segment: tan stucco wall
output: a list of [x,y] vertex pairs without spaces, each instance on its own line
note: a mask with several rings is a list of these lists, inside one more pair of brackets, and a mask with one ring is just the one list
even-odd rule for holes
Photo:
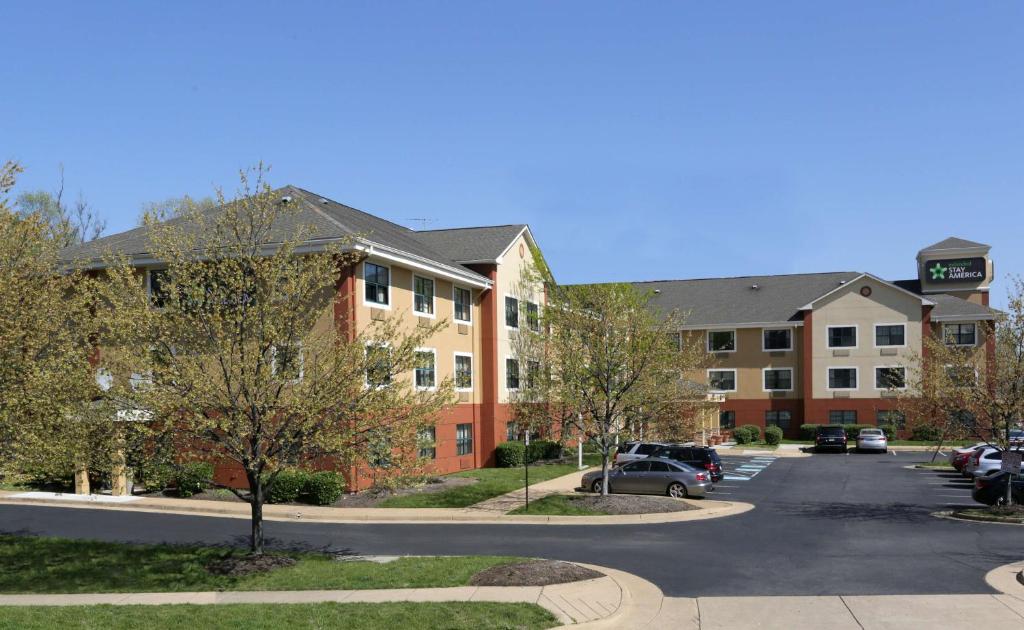
[[[919,298],[868,278],[852,283],[814,305],[812,321],[812,342],[813,398],[834,398],[834,392],[828,389],[828,367],[856,367],[858,371],[857,390],[844,390],[852,398],[882,398],[883,391],[875,389],[875,367],[909,365],[911,356],[921,354],[922,306]],[[875,347],[874,324],[894,324],[905,323],[905,347],[896,348],[896,356],[884,356],[881,349]],[[827,346],[827,327],[831,325],[854,325],[858,327],[856,348],[847,349],[849,356],[836,356],[836,352]],[[870,297],[861,296],[860,289],[867,286],[873,291]]]
[[[790,328],[793,340],[792,350],[767,352],[763,350],[763,328],[744,328],[736,329],[736,351],[729,353],[715,353],[711,355],[713,362],[711,369],[737,369],[737,391],[725,393],[726,398],[744,399],[797,398],[802,397],[799,363],[801,346],[802,328],[794,326]],[[774,394],[763,390],[763,369],[768,368],[793,368],[793,390],[788,392],[778,392]],[[687,336],[707,349],[707,331],[697,331]],[[707,382],[706,371],[702,376],[702,382]]]
[[[515,354],[511,339],[515,332],[505,325],[505,296],[516,297],[520,302],[520,328],[527,326],[525,305],[527,301],[537,303],[542,313],[544,301],[543,283],[536,283],[532,286],[522,286],[522,275],[524,268],[533,268],[532,255],[525,236],[520,235],[498,263],[494,289],[497,300],[497,319],[496,327],[497,339],[498,383],[499,403],[509,402],[509,394],[505,387],[506,383],[506,359]],[[525,378],[526,366],[520,365],[520,379]]]

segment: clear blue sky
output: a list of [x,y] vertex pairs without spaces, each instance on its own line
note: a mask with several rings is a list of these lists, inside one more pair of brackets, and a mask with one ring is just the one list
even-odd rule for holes
[[561,282],[678,278],[841,270],[869,271],[893,279],[913,276],[916,250],[951,234],[992,244],[1000,278],[993,302],[1002,304],[1006,273],[1024,272],[1024,2],[590,2],[245,3],[239,2],[24,2],[5,5],[0,33],[0,159],[15,158],[27,168],[18,189],[53,188],[62,162],[69,191],[83,193],[108,219],[112,232],[132,227],[142,202],[234,185],[237,169],[261,159],[274,164],[274,184],[293,183],[409,226],[411,218],[429,218],[429,227],[528,222]]

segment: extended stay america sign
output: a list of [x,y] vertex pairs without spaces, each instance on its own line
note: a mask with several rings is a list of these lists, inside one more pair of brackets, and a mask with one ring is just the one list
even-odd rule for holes
[[937,260],[929,261],[926,266],[926,279],[931,283],[962,282],[977,282],[985,280],[986,270],[986,260],[980,256],[975,258],[968,258]]

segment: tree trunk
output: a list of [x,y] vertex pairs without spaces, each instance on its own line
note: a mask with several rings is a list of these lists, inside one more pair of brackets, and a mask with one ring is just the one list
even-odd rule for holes
[[602,496],[608,496],[608,464],[609,450],[606,445],[602,445]]
[[1012,473],[1008,473],[1006,494],[1005,497],[1006,505],[1009,506],[1013,504],[1012,489],[1013,480],[1015,475]]
[[251,511],[251,539],[250,550],[253,555],[262,555],[264,551],[263,516],[262,511],[264,501],[263,488],[258,475],[250,475],[249,478],[251,501],[250,499]]

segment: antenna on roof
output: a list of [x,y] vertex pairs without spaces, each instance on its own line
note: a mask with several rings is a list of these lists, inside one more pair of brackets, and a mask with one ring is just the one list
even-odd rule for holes
[[420,222],[420,226],[419,229],[422,230],[426,229],[428,223],[434,222],[436,220],[429,218],[405,218],[406,221],[416,222]]

